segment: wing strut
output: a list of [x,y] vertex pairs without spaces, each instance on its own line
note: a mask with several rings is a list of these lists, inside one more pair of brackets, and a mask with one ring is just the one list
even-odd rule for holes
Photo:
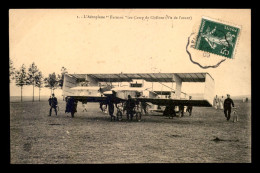
[[160,84],[172,90],[170,91],[173,93],[175,93],[175,90],[172,88],[160,82],[159,81]]

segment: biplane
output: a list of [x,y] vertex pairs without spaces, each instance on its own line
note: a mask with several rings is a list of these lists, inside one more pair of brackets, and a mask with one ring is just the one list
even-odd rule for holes
[[[129,95],[136,101],[136,112],[142,113],[140,111],[142,103],[147,103],[154,106],[162,106],[166,107],[165,110],[174,109],[175,107],[186,106],[211,107],[213,105],[214,91],[214,80],[209,73],[121,73],[117,74],[66,74],[64,78],[63,91],[63,96],[67,98],[72,98],[75,106],[80,102],[84,103],[93,102],[105,103],[108,97],[113,98],[113,102],[116,104],[127,102]],[[202,98],[198,99],[193,99],[191,100],[187,98],[188,94],[182,92],[182,82],[197,82],[204,83],[204,92]],[[167,87],[171,89],[167,91],[154,91],[152,87],[147,87],[145,83],[160,83],[162,86],[165,83],[174,83],[176,84],[175,88]],[[121,83],[126,82],[130,85],[126,86],[117,85],[119,86],[112,85],[115,83]],[[122,108],[116,114],[122,116]],[[75,111],[71,111],[71,115],[74,116]],[[159,97],[163,95],[166,97]]]

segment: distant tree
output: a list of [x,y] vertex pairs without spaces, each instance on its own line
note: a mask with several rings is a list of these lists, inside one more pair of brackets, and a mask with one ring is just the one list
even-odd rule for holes
[[33,99],[32,99],[34,102],[34,94],[35,80],[36,77],[39,72],[39,70],[35,64],[34,61],[30,66],[28,70],[28,77],[29,85],[32,85],[33,87]]
[[15,71],[15,82],[17,86],[21,87],[21,102],[22,100],[22,90],[24,85],[28,85],[29,83],[28,79],[25,65],[23,64],[19,70]]
[[9,82],[12,82],[10,81],[15,79],[15,68],[13,66],[13,62],[10,58],[9,60],[9,75],[10,79]]
[[59,83],[59,80],[54,71],[51,75],[50,73],[48,77],[44,79],[45,85],[45,87],[47,87],[51,89],[51,94],[55,92],[53,91],[58,87]]
[[35,79],[35,86],[39,88],[39,102],[40,100],[40,92],[41,88],[43,88],[44,81],[42,73],[40,71],[36,74]]

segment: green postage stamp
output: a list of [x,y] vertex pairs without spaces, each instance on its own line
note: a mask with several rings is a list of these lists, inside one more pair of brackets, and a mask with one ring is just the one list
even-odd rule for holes
[[195,48],[199,50],[204,51],[218,55],[223,56],[227,58],[233,59],[233,56],[235,52],[235,47],[238,40],[240,29],[240,27],[236,26],[232,26],[227,24],[221,23],[218,21],[213,20],[205,17],[203,17],[200,26],[196,41]]

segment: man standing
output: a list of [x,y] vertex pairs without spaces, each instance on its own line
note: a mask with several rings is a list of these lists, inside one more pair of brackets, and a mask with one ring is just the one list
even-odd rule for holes
[[57,107],[58,103],[57,99],[53,93],[51,98],[49,98],[49,102],[50,108],[49,116],[51,116],[52,112],[52,108],[54,108],[56,115],[57,117]]
[[181,104],[179,107],[179,113],[182,118],[184,115],[184,105]]
[[74,97],[67,97],[66,100],[66,108],[65,113],[71,113],[72,119],[74,116],[75,112],[77,112],[77,102],[79,102],[75,100]]
[[219,100],[217,94],[216,97],[214,99],[214,103],[213,104],[216,110],[217,108],[218,110],[218,102]]
[[115,116],[113,115],[114,113],[114,103],[112,99],[112,97],[111,99],[108,95],[107,100],[108,107],[109,111],[108,109],[109,113],[110,117],[111,115],[111,122],[113,118],[115,121]]
[[127,114],[126,112],[127,116],[127,119],[129,119],[129,113],[130,115],[130,119],[132,120],[134,112],[133,110],[135,106],[135,102],[134,101],[131,97],[132,96],[128,95],[128,100],[126,102],[126,108]]
[[51,106],[51,95],[50,98],[48,100],[49,102],[49,106]]
[[222,109],[223,109],[224,96],[222,96],[219,100],[219,108]]
[[224,104],[224,111],[225,117],[227,118],[227,122],[230,118],[231,110],[231,104],[233,108],[234,106],[234,104],[232,99],[231,99],[229,94],[227,94],[227,99],[225,99]]
[[[187,108],[187,112],[189,112],[189,116],[191,116],[192,112],[192,107],[190,102]],[[189,96],[189,100],[192,100],[192,96]]]

